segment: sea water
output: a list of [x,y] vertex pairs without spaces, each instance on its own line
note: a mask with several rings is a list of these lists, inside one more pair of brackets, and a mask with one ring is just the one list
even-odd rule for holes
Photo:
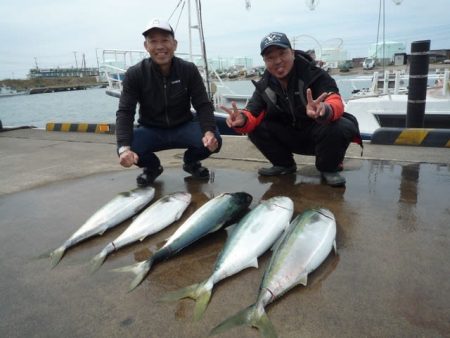
[[[63,122],[78,123],[114,123],[119,100],[117,98],[106,95],[105,88],[97,88],[93,89],[50,93],[27,95],[22,95],[0,98],[0,119],[4,127],[9,126],[31,126],[39,128],[44,128],[48,122],[63,123]],[[352,90],[356,89],[367,88],[370,84],[370,78],[366,76],[358,77],[334,76],[344,100],[349,98]],[[254,87],[250,80],[239,80],[237,81],[223,81],[229,90],[237,94],[251,95]]]

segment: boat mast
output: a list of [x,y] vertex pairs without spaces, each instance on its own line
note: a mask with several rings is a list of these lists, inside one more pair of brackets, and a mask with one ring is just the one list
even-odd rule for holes
[[[211,90],[207,57],[203,28],[202,20],[201,7],[201,1],[199,0],[195,0],[196,9],[198,26],[200,42],[201,52],[204,64],[205,73],[206,87],[208,95],[209,98],[212,99]],[[192,51],[191,54],[192,56]]]

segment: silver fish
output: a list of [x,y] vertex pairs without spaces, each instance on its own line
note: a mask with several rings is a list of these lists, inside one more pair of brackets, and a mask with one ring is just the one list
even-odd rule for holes
[[239,192],[235,193],[224,193],[210,200],[192,214],[176,231],[167,241],[164,246],[157,250],[153,256],[148,259],[129,266],[113,270],[117,272],[133,272],[136,276],[130,285],[129,290],[130,291],[137,287],[145,278],[153,264],[164,260],[172,256],[194,242],[208,234],[221,228],[227,222],[232,220],[248,208],[252,200],[252,196],[244,192]]
[[155,191],[154,187],[148,187],[144,188],[138,188],[127,192],[123,192],[119,194],[93,214],[76,232],[59,247],[50,254],[51,260],[52,268],[56,266],[61,259],[67,249],[82,241],[95,235],[102,235],[106,230],[118,225],[125,220],[131,217],[137,213],[143,208],[153,199]]
[[165,196],[156,201],[136,217],[126,230],[114,240],[106,245],[101,252],[94,257],[91,261],[91,272],[95,271],[102,265],[106,258],[110,253],[138,240],[142,241],[148,236],[156,233],[178,220],[191,202],[191,194],[184,192],[177,192]]
[[336,252],[336,222],[333,214],[328,209],[320,209],[316,210],[308,210],[294,219],[285,233],[282,237],[276,250],[272,256],[261,283],[258,297],[256,303],[232,316],[211,330],[210,335],[218,334],[230,328],[245,324],[255,327],[260,330],[264,337],[277,337],[276,331],[264,310],[266,306],[295,286],[299,284],[306,286],[308,274],[317,268],[325,259],[333,248]]
[[209,302],[214,284],[229,276],[237,273],[249,267],[258,267],[257,258],[269,249],[280,236],[289,224],[293,213],[293,201],[287,197],[279,196],[268,199],[262,202],[242,218],[239,223],[228,228],[229,236],[223,248],[216,261],[212,275],[202,283],[192,285],[182,289],[167,294],[162,300],[167,301],[180,299],[188,297],[197,301],[194,312],[194,318],[197,320],[201,318]]

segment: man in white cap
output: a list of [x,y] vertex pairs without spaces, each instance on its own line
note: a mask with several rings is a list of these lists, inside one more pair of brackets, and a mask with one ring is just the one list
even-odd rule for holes
[[227,124],[238,132],[246,133],[252,142],[272,164],[272,167],[258,169],[261,176],[273,176],[296,173],[297,168],[292,154],[316,155],[315,164],[325,182],[331,186],[345,186],[345,178],[339,174],[347,147],[353,141],[362,145],[357,121],[353,116],[344,112],[344,105],[334,80],[328,73],[316,66],[314,60],[305,52],[293,50],[285,33],[273,32],[264,37],[260,44],[261,54],[265,63],[266,70],[259,82],[254,82],[255,90],[245,109],[239,110],[234,102],[231,108],[221,107],[228,112]]
[[[142,168],[144,172],[137,177],[137,186],[149,186],[164,170],[155,152],[176,148],[185,149],[183,169],[195,178],[209,179],[209,170],[202,166],[200,161],[219,151],[222,141],[215,122],[213,105],[207,94],[202,78],[197,68],[193,63],[182,60],[174,55],[177,45],[172,27],[166,20],[152,19],[142,33],[145,38],[144,45],[150,56],[127,70],[123,82],[123,88],[116,116],[116,132],[117,146],[120,164],[125,167],[136,165]],[[133,128],[136,107],[139,102],[138,128]],[[191,112],[191,103],[196,112],[196,118]]]

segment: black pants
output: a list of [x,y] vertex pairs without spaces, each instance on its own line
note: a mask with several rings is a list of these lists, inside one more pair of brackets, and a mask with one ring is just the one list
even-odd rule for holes
[[312,155],[316,156],[315,166],[320,171],[335,172],[338,168],[339,164],[343,161],[346,151],[350,143],[354,138],[359,136],[358,126],[347,118],[340,118],[339,120],[326,124],[312,123],[311,125],[298,129],[291,126],[272,121],[263,120],[248,136],[252,142],[273,165],[280,166],[291,166],[295,164],[292,154]]

